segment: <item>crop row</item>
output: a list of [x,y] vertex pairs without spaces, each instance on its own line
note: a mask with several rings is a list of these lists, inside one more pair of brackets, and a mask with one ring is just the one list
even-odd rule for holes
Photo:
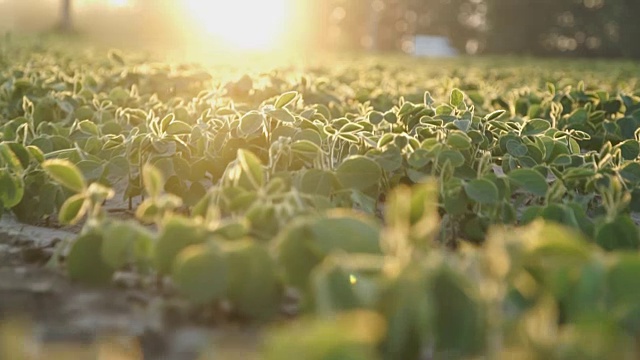
[[[313,68],[295,77],[279,69],[222,83],[199,67],[142,64],[112,52],[106,57],[71,58],[61,53],[37,53],[0,69],[0,202],[22,221],[39,223],[56,218],[62,224],[84,224],[80,234],[60,247],[69,277],[82,282],[105,285],[119,269],[170,278],[181,294],[200,306],[226,305],[237,316],[263,321],[278,317],[285,297],[298,294],[301,312],[324,317],[293,330],[302,340],[292,341],[285,329],[271,336],[268,353],[275,358],[292,358],[303,348],[311,358],[348,357],[419,358],[429,351],[439,357],[506,356],[524,355],[591,358],[634,355],[640,320],[638,284],[640,234],[632,216],[640,207],[639,139],[640,99],[633,89],[637,80],[627,68],[589,75],[598,87],[588,88],[582,80],[568,86],[554,73],[520,68],[466,72],[440,64],[453,77],[430,79],[430,70],[408,60],[380,59],[375,65],[357,63],[333,69]],[[135,216],[128,220],[115,220],[106,208],[116,195],[127,201]],[[550,81],[544,86],[529,82],[528,74]]]

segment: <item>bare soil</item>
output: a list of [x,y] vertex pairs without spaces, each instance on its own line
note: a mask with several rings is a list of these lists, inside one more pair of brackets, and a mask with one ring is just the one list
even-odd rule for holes
[[13,344],[22,343],[27,350],[29,359],[168,359],[256,359],[260,344],[260,332],[257,327],[238,323],[202,309],[194,309],[172,294],[170,287],[161,292],[146,279],[142,279],[131,273],[119,272],[112,287],[92,288],[69,281],[62,268],[52,263],[55,245],[74,236],[78,228],[56,229],[19,224],[9,213],[0,218],[0,356],[13,356],[2,352],[3,336]]

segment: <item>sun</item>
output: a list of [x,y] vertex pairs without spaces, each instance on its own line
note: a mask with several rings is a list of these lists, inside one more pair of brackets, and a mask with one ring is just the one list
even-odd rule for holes
[[185,0],[184,4],[190,18],[198,23],[199,27],[209,35],[222,42],[226,46],[241,50],[267,50],[275,46],[277,42],[281,40],[285,32],[288,8],[287,4],[288,0]]
[[131,5],[130,0],[109,0],[109,3],[111,6],[120,8],[127,7]]

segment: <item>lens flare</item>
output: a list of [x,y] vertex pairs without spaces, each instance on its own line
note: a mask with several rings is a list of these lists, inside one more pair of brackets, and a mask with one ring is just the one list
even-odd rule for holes
[[232,48],[243,50],[267,50],[273,47],[281,40],[284,33],[288,14],[287,0],[186,0],[184,4],[190,18],[198,23],[199,27],[210,36]]

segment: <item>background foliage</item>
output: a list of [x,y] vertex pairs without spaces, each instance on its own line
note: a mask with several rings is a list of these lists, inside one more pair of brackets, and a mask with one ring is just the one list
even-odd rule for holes
[[333,0],[329,1],[316,1],[316,6],[322,10],[314,13],[331,29],[327,38],[319,27],[319,42],[324,41],[327,46],[337,45],[346,48],[359,46],[385,50],[408,49],[410,37],[416,34],[427,34],[447,36],[455,47],[465,52],[506,53],[540,55],[602,56],[611,57],[622,56],[640,58],[640,48],[634,43],[640,34],[640,26],[633,16],[640,13],[640,3],[633,0]]
[[[640,2],[633,0],[307,0],[290,2],[290,13],[297,14],[286,26],[288,30],[286,42],[296,49],[352,51],[360,50],[389,51],[411,51],[415,34],[439,35],[448,37],[453,45],[463,53],[508,54],[543,56],[617,57],[640,58],[640,48],[636,40],[640,35],[640,26],[636,18],[640,11]],[[111,41],[120,46],[124,38],[138,46],[161,43],[182,52],[183,43],[192,41],[199,29],[190,21],[185,21],[187,15],[171,0],[130,0],[130,6],[119,8],[102,6],[98,3],[72,1],[74,27],[95,39]],[[8,0],[0,4],[0,32],[9,29],[42,31],[56,26],[59,20],[61,0]]]

